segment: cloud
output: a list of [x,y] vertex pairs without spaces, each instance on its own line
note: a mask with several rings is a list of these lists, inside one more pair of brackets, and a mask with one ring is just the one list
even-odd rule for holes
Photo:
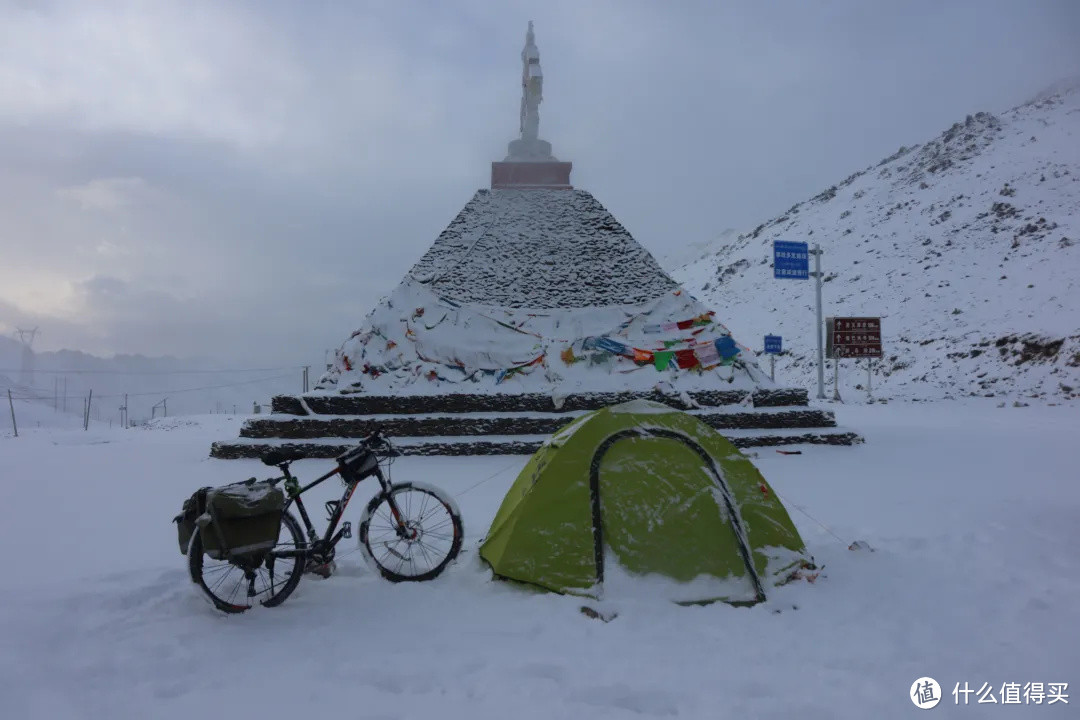
[[595,193],[650,250],[711,239],[724,227],[748,228],[907,144],[923,141],[974,110],[1003,110],[1080,65],[1076,3],[912,0],[908,3],[784,3],[617,0],[530,2],[352,3],[61,1],[0,5],[0,325],[32,321],[43,326],[42,347],[72,346],[97,351],[216,355],[294,362],[336,346],[413,264],[471,196],[517,132],[520,55],[527,20],[534,20],[546,78],[540,130],[560,158],[574,161],[574,184]]
[[251,149],[280,138],[287,130],[289,110],[302,78],[286,52],[264,52],[278,46],[275,30],[262,22],[257,14],[238,11],[226,4],[194,0],[182,3],[104,2],[65,2],[0,9],[0,120],[22,124],[54,122],[90,131],[122,131],[172,137],[222,141]]
[[[128,178],[99,178],[77,186],[61,188],[56,192],[62,197],[74,200],[83,210],[94,211],[114,212],[129,207],[134,201],[134,196],[146,189],[146,183],[142,178],[132,177]],[[113,245],[104,240],[103,245]]]

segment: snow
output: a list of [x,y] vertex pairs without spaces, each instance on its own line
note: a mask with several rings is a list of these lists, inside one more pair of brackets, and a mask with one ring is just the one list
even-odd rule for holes
[[[460,304],[433,292],[430,286],[407,277],[374,310],[337,352],[332,369],[317,383],[315,392],[425,395],[459,393],[486,394],[549,393],[556,396],[579,392],[648,391],[662,384],[673,395],[688,389],[749,389],[772,385],[746,348],[741,348],[735,364],[714,363],[707,368],[657,370],[651,362],[639,365],[633,358],[598,349],[588,341],[598,338],[621,345],[632,356],[632,350],[663,351],[667,342],[677,343],[671,350],[693,348],[730,335],[730,330],[709,313],[709,309],[679,289],[641,304],[597,307],[529,309]],[[662,330],[661,325],[695,320],[693,327]]]
[[[479,190],[404,278],[373,310],[336,352],[333,364],[315,385],[317,392],[421,395],[546,393],[557,399],[572,392],[647,391],[666,383],[676,395],[691,389],[752,388],[771,385],[745,346],[737,346],[733,358],[717,342],[731,343],[730,332],[707,306],[689,295],[592,195],[582,190]],[[653,352],[686,351],[679,362],[657,370]]]
[[656,261],[591,194],[583,190],[505,189],[492,190],[480,189],[410,271],[411,278],[426,282],[437,295],[460,304],[472,303],[509,308],[551,309],[641,304],[678,288]]
[[[618,576],[601,601],[531,592],[492,579],[477,557],[477,546],[526,457],[399,458],[391,468],[395,481],[428,481],[453,495],[464,516],[466,542],[460,560],[434,583],[390,584],[369,571],[358,551],[340,557],[338,574],[327,580],[307,576],[284,606],[228,617],[211,609],[189,581],[171,520],[192,490],[270,474],[258,461],[220,461],[207,458],[209,443],[237,431],[241,416],[192,416],[131,430],[34,428],[0,439],[4,502],[0,507],[0,547],[7,549],[0,607],[0,692],[6,717],[63,719],[115,717],[189,718],[207,713],[278,718],[338,712],[365,718],[474,717],[559,718],[704,717],[910,718],[909,687],[918,676],[935,677],[946,695],[937,711],[942,717],[981,716],[977,709],[953,706],[954,684],[1049,682],[1076,682],[1080,651],[1072,631],[1080,622],[1080,569],[1075,440],[1080,434],[1080,406],[1074,401],[1060,406],[998,407],[996,400],[970,399],[947,402],[833,406],[841,424],[858,428],[868,442],[854,447],[803,446],[796,457],[758,448],[754,461],[784,501],[823,575],[774,590],[764,605],[740,609],[724,605],[682,607],[658,599],[649,581]],[[1000,709],[1010,717],[1070,717],[1075,698],[1067,705]],[[342,491],[333,480],[312,491],[313,518],[323,527],[322,503]],[[330,461],[302,460],[292,466],[301,478],[313,478],[330,467]],[[355,523],[372,488],[362,485],[344,516]],[[615,618],[605,623],[578,612],[583,603]],[[854,540],[866,541],[875,551],[847,549]]]
[[[80,408],[77,412],[62,412],[41,401],[15,399],[9,403],[5,387],[0,393],[0,436],[12,436],[16,428],[21,434],[32,428],[83,428],[83,419]],[[12,388],[13,397],[18,398],[17,388]],[[12,409],[14,409],[15,425],[12,424]],[[93,419],[92,424],[96,425],[100,422]]]
[[[117,355],[107,358],[69,350],[37,352],[33,354],[33,373],[31,378],[23,372],[25,346],[16,340],[0,335],[0,392],[6,403],[6,390],[10,388],[16,398],[31,399],[52,411],[54,400],[63,409],[65,388],[67,410],[81,425],[83,403],[92,390],[91,421],[120,421],[119,408],[127,397],[130,420],[140,423],[162,414],[161,401],[166,398],[168,415],[230,412],[235,408],[241,412],[250,411],[256,402],[267,408],[273,395],[300,391],[303,370],[299,367],[260,367],[236,370],[204,358],[149,357],[138,355]],[[262,360],[250,364],[263,365]]]
[[[723,237],[706,253],[671,273],[689,292],[718,312],[737,339],[759,350],[764,334],[781,334],[786,352],[776,360],[776,380],[783,386],[815,387],[814,281],[774,280],[771,267],[773,240],[800,241],[822,246],[823,315],[882,317],[884,360],[874,362],[873,388],[878,396],[929,399],[972,395],[1014,398],[1080,398],[1080,199],[1080,83],[1058,84],[1029,103],[999,115],[972,114],[927,143],[903,149],[736,238]],[[841,397],[861,399],[866,381],[865,362],[843,361],[840,369]],[[832,397],[832,368],[825,377]]]
[[687,582],[680,582],[656,573],[640,575],[629,573],[618,562],[617,556],[607,547],[604,556],[604,574],[603,593],[609,604],[613,598],[630,597],[639,602],[646,601],[657,604],[669,602],[686,603],[698,602],[703,598],[726,598],[735,602],[753,601],[756,597],[753,581],[749,576],[720,578],[711,575],[703,574]]
[[676,411],[671,407],[657,402],[641,399],[634,400],[615,405],[610,407],[609,411],[613,413],[646,414],[667,414]]

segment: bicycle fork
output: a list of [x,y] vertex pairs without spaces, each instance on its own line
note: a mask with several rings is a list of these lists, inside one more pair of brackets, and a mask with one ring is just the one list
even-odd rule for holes
[[381,486],[395,524],[396,533],[399,538],[405,540],[415,540],[417,536],[417,531],[413,528],[409,527],[396,503],[390,482],[386,480],[380,469],[376,474],[376,476]]

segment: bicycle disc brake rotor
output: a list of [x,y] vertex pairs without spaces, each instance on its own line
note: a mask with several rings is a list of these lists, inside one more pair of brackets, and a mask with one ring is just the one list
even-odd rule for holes
[[[381,543],[388,553],[405,562],[413,563],[411,552],[415,544],[419,543],[423,536],[423,528],[413,521],[406,521],[405,526],[404,537],[399,537],[392,540],[388,540]],[[405,554],[398,550],[398,547],[403,540],[405,543]]]

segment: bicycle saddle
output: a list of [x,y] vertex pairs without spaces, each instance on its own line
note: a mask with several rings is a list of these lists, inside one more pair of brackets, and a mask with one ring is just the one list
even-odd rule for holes
[[263,463],[268,466],[277,466],[286,463],[302,459],[305,457],[304,453],[298,450],[274,450],[265,454],[260,458]]

